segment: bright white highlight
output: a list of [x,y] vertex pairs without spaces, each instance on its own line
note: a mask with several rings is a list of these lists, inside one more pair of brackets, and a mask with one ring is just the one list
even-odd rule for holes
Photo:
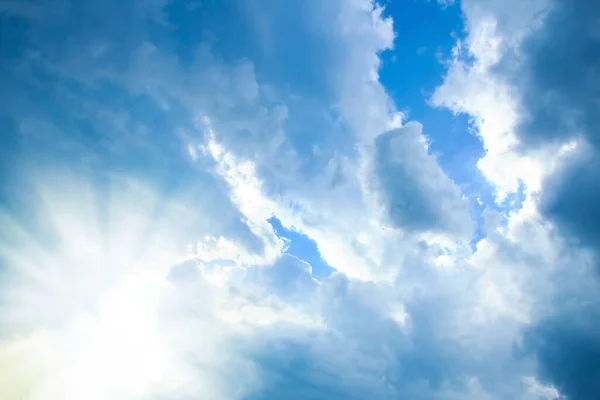
[[16,328],[13,338],[0,345],[0,369],[5,378],[0,383],[0,393],[14,393],[13,398],[50,399],[101,399],[136,398],[156,392],[157,387],[174,383],[180,378],[170,359],[166,339],[161,331],[158,308],[161,296],[171,289],[166,277],[171,266],[185,258],[179,243],[173,240],[182,208],[175,206],[177,202],[159,198],[147,187],[118,178],[111,180],[106,208],[97,207],[104,196],[86,185],[86,181],[73,178],[53,179],[34,186],[41,202],[34,215],[39,217],[34,227],[3,216],[4,228],[14,242],[2,247],[12,285],[3,289],[3,323]]

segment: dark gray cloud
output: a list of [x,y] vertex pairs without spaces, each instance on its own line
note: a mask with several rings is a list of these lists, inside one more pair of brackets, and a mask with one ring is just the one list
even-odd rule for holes
[[[600,158],[600,3],[593,0],[557,0],[553,4],[542,28],[524,41],[521,50],[523,61],[510,74],[521,93],[522,120],[517,132],[526,147],[533,148],[552,143],[560,144],[579,137],[586,142],[575,158],[569,160],[554,174],[545,181],[540,201],[541,210],[569,234],[577,238],[584,244],[596,248],[600,232],[600,179],[596,173]],[[504,65],[514,61],[513,57],[508,57]]]
[[594,0],[556,0],[552,5],[543,27],[524,42],[521,49],[524,59],[516,72],[516,81],[522,91],[523,120],[518,133],[526,143],[533,146],[550,141],[561,141],[579,135],[583,136],[594,145],[598,146],[600,118],[600,3]]
[[[552,3],[543,26],[524,41],[520,49],[521,60],[517,62],[514,55],[507,57],[501,65],[502,74],[506,72],[521,95],[521,122],[518,128],[518,134],[526,150],[549,145],[563,144],[579,138],[582,144],[573,156],[564,162],[555,173],[545,179],[539,201],[539,208],[544,215],[554,222],[569,244],[590,248],[598,255],[600,235],[600,176],[598,172],[600,165],[600,2],[593,0],[557,0]],[[551,382],[571,400],[600,399],[600,343],[598,339],[600,320],[597,309],[600,292],[589,292],[574,305],[556,304],[552,315],[529,330],[526,345],[537,357],[542,378]],[[563,287],[560,297],[569,300],[576,292]],[[575,270],[574,266],[564,265],[565,269]]]
[[557,387],[570,399],[577,400],[597,400],[600,393],[600,338],[597,333],[600,322],[599,303],[596,303],[577,308],[571,313],[566,312],[546,319],[525,335],[527,347],[535,352],[540,363],[540,370],[542,378],[552,382]]
[[[557,0],[553,4],[542,28],[525,40],[521,48],[523,59],[518,68],[512,70],[509,75],[521,93],[522,119],[517,132],[526,147],[533,148],[550,144],[561,144],[577,138],[583,139],[583,143],[575,156],[565,162],[556,173],[546,179],[540,199],[540,209],[570,235],[578,238],[583,244],[593,247],[598,245],[600,214],[599,206],[600,196],[600,179],[596,172],[600,159],[600,3],[593,0]],[[504,66],[515,61],[512,56],[506,59]]]
[[415,122],[411,122],[402,127],[379,136],[376,141],[376,171],[381,184],[385,202],[388,208],[390,217],[394,225],[412,231],[434,231],[451,233],[467,238],[472,230],[472,222],[470,218],[467,201],[462,198],[461,190],[443,171],[438,164],[435,156],[430,154],[423,140],[421,124]]
[[597,251],[600,238],[600,180],[598,173],[600,166],[600,158],[596,149],[578,158],[574,158],[565,164],[563,168],[545,181],[544,190],[540,199],[541,211],[559,225],[564,234],[575,243],[590,247]]

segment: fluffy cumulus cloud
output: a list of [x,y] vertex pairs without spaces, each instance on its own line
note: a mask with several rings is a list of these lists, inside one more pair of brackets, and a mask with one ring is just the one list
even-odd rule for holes
[[434,156],[428,153],[428,147],[422,134],[422,128],[418,123],[410,122],[402,127],[379,136],[376,143],[377,149],[376,158],[378,177],[383,190],[391,220],[397,226],[412,230],[430,230],[445,231],[458,237],[462,235],[468,239],[470,235],[470,221],[467,202],[461,197],[461,192],[457,185],[449,179],[439,166]]
[[[526,399],[595,399],[600,397],[600,287],[597,258],[598,149],[600,8],[594,1],[540,0],[507,2],[498,0],[437,1],[446,13],[461,8],[465,29],[446,63],[443,80],[426,103],[467,115],[486,152],[476,164],[496,196],[481,214],[432,149],[427,122],[408,121],[380,81],[383,53],[393,51],[395,35],[402,30],[382,4],[370,0],[248,1],[22,1],[0,0],[0,399],[208,399],[212,400],[309,399]],[[270,222],[275,217],[286,230],[308,238],[332,274],[319,273]],[[524,201],[509,208],[508,199],[520,190]]]

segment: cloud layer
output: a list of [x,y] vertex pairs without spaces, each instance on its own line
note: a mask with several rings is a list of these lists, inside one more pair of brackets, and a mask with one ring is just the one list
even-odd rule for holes
[[[458,39],[441,84],[428,100],[431,105],[467,115],[486,152],[476,165],[494,192],[496,204],[482,204],[483,214],[437,161],[424,122],[408,121],[380,82],[381,53],[393,50],[396,25],[383,6],[368,0],[287,2],[269,1],[90,1],[22,2],[0,1],[1,172],[0,220],[0,397],[10,399],[280,399],[594,399],[600,396],[599,290],[597,277],[598,123],[598,6],[592,1],[519,1],[510,6],[498,0],[441,1],[448,13],[460,7],[465,19],[465,36]],[[319,280],[301,254],[290,255],[288,238],[279,237],[269,220],[275,216],[285,228],[310,238],[334,273]],[[511,208],[506,200],[520,190],[524,201]]]

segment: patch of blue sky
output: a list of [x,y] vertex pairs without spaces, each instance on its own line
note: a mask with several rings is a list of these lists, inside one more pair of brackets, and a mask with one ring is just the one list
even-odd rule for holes
[[288,240],[288,246],[286,252],[299,258],[309,263],[312,268],[312,276],[319,280],[326,278],[335,270],[324,261],[319,251],[315,242],[307,236],[299,232],[285,228],[281,223],[281,221],[275,217],[271,217],[268,221],[272,226],[278,236]]

